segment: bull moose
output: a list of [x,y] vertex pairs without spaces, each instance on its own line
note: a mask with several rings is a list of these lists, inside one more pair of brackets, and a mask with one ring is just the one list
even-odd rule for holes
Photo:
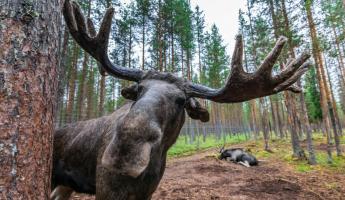
[[191,118],[205,122],[209,120],[209,113],[195,98],[207,99],[214,102],[225,103],[241,102],[256,98],[274,94],[286,90],[300,92],[299,88],[292,85],[305,73],[310,65],[307,61],[310,55],[305,53],[295,59],[289,60],[285,65],[285,69],[277,75],[272,75],[272,69],[287,40],[285,37],[280,37],[273,49],[264,60],[256,72],[252,73],[245,72],[242,65],[243,49],[242,36],[237,36],[235,48],[231,62],[231,71],[225,86],[219,89],[214,89],[188,81],[173,74],[151,70],[145,71],[134,68],[126,68],[113,65],[107,56],[108,41],[114,9],[110,7],[106,12],[97,35],[91,19],[86,21],[77,3],[65,0],[63,11],[66,23],[72,36],[81,47],[99,62],[102,69],[114,77],[135,82],[132,86],[125,88],[121,92],[123,96],[131,101],[110,115],[99,118],[68,125],[56,131],[54,135],[53,167],[52,178],[53,191],[50,199],[68,199],[73,191],[91,194],[95,194],[98,200],[124,199],[139,200],[149,200],[157,187],[164,173],[168,149],[174,144],[185,121],[185,109]]

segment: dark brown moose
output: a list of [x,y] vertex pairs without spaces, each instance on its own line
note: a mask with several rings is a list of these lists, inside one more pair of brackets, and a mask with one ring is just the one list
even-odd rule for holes
[[272,68],[278,58],[287,39],[282,36],[255,73],[248,73],[244,71],[242,66],[243,46],[242,37],[237,35],[236,44],[231,63],[231,72],[225,86],[219,89],[213,89],[202,85],[196,84],[172,74],[154,71],[143,71],[138,69],[115,66],[110,62],[107,53],[108,39],[111,28],[111,23],[114,12],[114,8],[109,8],[106,12],[97,36],[91,19],[86,21],[78,5],[74,2],[65,0],[63,11],[66,22],[71,34],[78,44],[99,62],[105,72],[115,77],[136,82],[132,86],[122,90],[122,95],[131,101],[110,115],[95,119],[71,124],[55,132],[54,139],[54,151],[52,180],[53,188],[51,199],[68,199],[73,191],[83,193],[96,194],[96,200],[140,200],[149,200],[157,187],[164,173],[168,149],[174,144],[185,121],[185,109],[190,117],[205,122],[209,120],[209,113],[194,98],[200,98],[222,103],[240,102],[277,93],[284,90],[297,92],[301,89],[291,85],[300,78],[309,67],[308,54],[303,54],[296,59],[291,59],[286,63],[285,68],[280,74],[272,75]]

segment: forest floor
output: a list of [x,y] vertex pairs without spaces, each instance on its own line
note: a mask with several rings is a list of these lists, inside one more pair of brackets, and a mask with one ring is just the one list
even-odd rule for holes
[[[263,199],[268,200],[300,200],[320,200],[324,199],[331,200],[345,200],[345,158],[336,158],[334,155],[334,163],[330,165],[326,163],[323,152],[324,147],[324,143],[320,141],[315,143],[315,147],[319,164],[315,166],[310,166],[304,161],[296,161],[291,157],[287,141],[272,141],[271,144],[272,153],[262,151],[262,143],[258,142],[249,142],[233,145],[230,147],[241,147],[250,151],[261,160],[259,166],[247,168],[241,165],[225,161],[218,160],[216,155],[218,150],[216,148],[205,150],[196,154],[183,157],[169,158],[165,173],[159,187],[153,196],[153,200],[159,200],[163,199],[172,200],[233,200],[259,200]],[[93,199],[93,197],[76,194],[74,199],[87,200]]]

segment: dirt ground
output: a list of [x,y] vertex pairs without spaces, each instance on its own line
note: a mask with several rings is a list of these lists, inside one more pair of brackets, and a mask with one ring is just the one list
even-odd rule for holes
[[[296,172],[285,163],[277,161],[266,160],[261,162],[259,166],[249,168],[236,164],[225,161],[221,161],[212,156],[217,152],[214,150],[210,150],[205,152],[190,156],[181,158],[169,159],[165,173],[159,187],[153,196],[153,200],[262,200],[320,200],[324,199],[331,200],[345,200],[345,174],[336,174],[324,172],[314,172],[302,173]],[[94,198],[76,194],[74,199],[85,200],[90,200]]]

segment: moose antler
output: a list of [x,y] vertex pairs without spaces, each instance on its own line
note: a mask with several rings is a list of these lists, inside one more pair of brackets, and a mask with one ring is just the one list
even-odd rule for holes
[[105,15],[101,23],[100,29],[97,35],[94,33],[94,26],[91,20],[89,19],[86,27],[85,19],[80,8],[78,4],[73,1],[71,4],[70,0],[65,0],[63,11],[66,23],[68,27],[71,34],[78,44],[99,62],[104,70],[110,74],[119,78],[134,81],[140,81],[143,75],[143,71],[136,69],[114,66],[110,61],[107,54],[108,46],[109,35],[111,30],[111,26],[112,18],[114,14],[114,9],[110,8],[106,11]]
[[296,93],[301,91],[301,89],[292,85],[307,71],[310,65],[307,61],[310,57],[310,54],[304,53],[297,58],[289,60],[285,65],[285,69],[278,75],[272,76],[272,69],[280,54],[287,40],[285,37],[280,37],[276,43],[275,47],[273,49],[264,60],[256,72],[252,73],[248,73],[244,71],[242,62],[243,58],[243,45],[242,36],[238,35],[236,39],[236,43],[231,65],[232,70],[224,87],[219,89],[214,89],[197,84],[189,83],[187,92],[190,96],[208,99],[216,102],[225,103],[240,102],[256,98],[274,94],[284,90],[288,90]]
[[[240,102],[277,93],[284,90],[289,90],[293,92],[300,92],[301,89],[292,85],[307,71],[310,65],[307,61],[311,56],[305,53],[301,55],[296,59],[290,59],[285,65],[285,69],[278,75],[272,76],[272,69],[280,54],[288,38],[280,37],[273,49],[264,60],[256,72],[252,73],[248,73],[243,70],[243,46],[242,35],[237,36],[237,37],[231,65],[232,70],[224,87],[219,89],[214,89],[201,85],[186,81],[183,88],[189,97],[197,97],[223,103],[227,103]],[[114,8],[109,8],[106,12],[101,24],[100,29],[97,36],[92,22],[89,18],[86,27],[85,19],[78,4],[74,2],[70,3],[70,0],[65,0],[63,11],[66,23],[69,29],[71,34],[78,44],[99,62],[101,67],[110,74],[121,79],[139,82],[144,78],[147,73],[138,69],[115,66],[110,62],[107,54],[108,40],[111,29],[111,24],[114,13]],[[167,73],[162,73],[156,72],[157,75],[161,75],[166,78]],[[179,79],[177,76],[175,79]]]

